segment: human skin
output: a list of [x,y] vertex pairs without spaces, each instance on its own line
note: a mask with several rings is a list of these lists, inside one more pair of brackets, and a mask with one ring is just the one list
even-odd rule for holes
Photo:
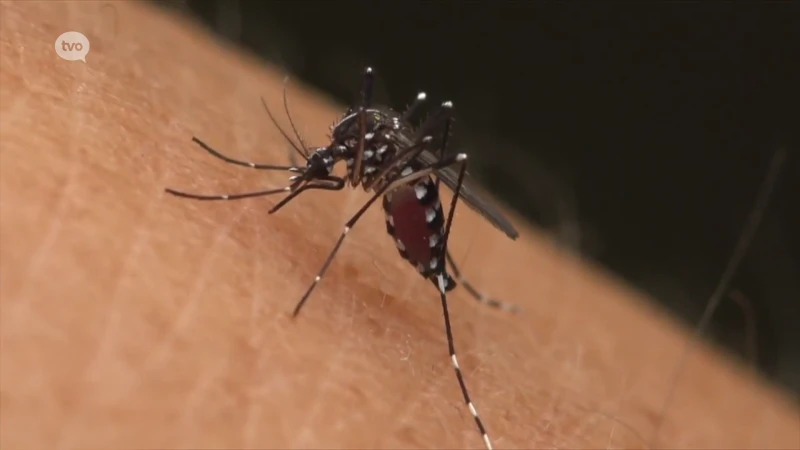
[[[217,42],[205,30],[182,19],[134,3],[5,2],[0,5],[0,308],[0,446],[4,448],[481,448],[482,441],[463,402],[448,357],[438,294],[398,254],[385,229],[379,208],[372,209],[357,225],[297,319],[288,314],[314,277],[346,221],[368,196],[353,190],[303,194],[273,216],[266,212],[280,197],[224,202],[200,202],[164,195],[165,186],[200,193],[233,193],[285,185],[287,173],[258,171],[227,165],[190,142],[194,134],[233,157],[267,163],[286,164],[289,147],[265,115],[258,96],[281,111],[282,73]],[[736,362],[700,345],[687,361],[665,415],[661,412],[691,332],[671,321],[643,297],[599,269],[560,252],[546,238],[511,214],[523,236],[512,242],[467,208],[458,210],[450,247],[475,285],[524,309],[516,316],[487,309],[458,288],[448,295],[456,347],[473,400],[497,448],[800,447],[797,407]],[[325,143],[327,127],[343,108],[295,81],[288,85],[292,114],[309,143]],[[54,52],[54,38],[71,29],[86,34],[92,44],[86,63],[61,60]]]

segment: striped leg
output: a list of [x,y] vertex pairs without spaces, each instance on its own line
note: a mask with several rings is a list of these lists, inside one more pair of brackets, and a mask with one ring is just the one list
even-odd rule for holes
[[[360,218],[377,199],[400,186],[406,185],[426,176],[435,171],[462,161],[466,159],[466,154],[457,154],[437,162],[427,167],[392,181],[388,183],[374,194],[346,223],[337,241],[314,280],[309,286],[293,310],[292,317],[296,317],[316,286],[322,279],[328,268],[338,251],[347,235]],[[425,147],[420,143],[416,151],[420,151]]]
[[[455,277],[455,281],[463,286],[475,300],[494,308],[516,313],[521,309],[518,306],[492,298],[486,296],[475,288],[462,274],[451,255],[449,251],[445,248],[445,255]],[[441,106],[441,111],[438,116],[446,118],[444,128],[442,144],[439,150],[439,157],[443,158],[447,143],[450,133],[450,129],[452,125],[452,112],[453,106],[452,102],[444,102]],[[438,193],[441,179],[437,176],[436,181],[436,188]],[[460,187],[454,191],[458,192]]]
[[517,313],[521,310],[517,305],[509,303],[490,297],[488,297],[474,287],[462,274],[455,263],[450,251],[446,251],[446,257],[456,282],[464,287],[467,292],[476,300],[481,303],[493,308],[502,310],[513,313]]
[[[485,428],[471,399],[465,383],[463,375],[458,362],[455,349],[447,303],[446,288],[447,282],[446,265],[442,265],[442,271],[435,275],[439,288],[449,352],[451,360],[463,397],[468,408],[474,419],[484,441],[485,446],[487,450],[492,450],[492,445]],[[447,253],[447,242],[454,215],[455,208],[458,198],[458,193],[462,184],[466,171],[466,156],[463,161],[459,174],[458,183],[451,204],[445,228],[445,232],[443,238],[443,250]]]
[[283,187],[285,188],[272,189],[268,190],[236,194],[223,194],[207,195],[187,193],[169,188],[165,188],[165,192],[180,197],[189,198],[197,200],[237,200],[241,199],[272,195],[280,193],[291,192],[291,187]]
[[[188,193],[169,188],[164,189],[168,193],[180,197],[189,198],[199,200],[236,200],[240,199],[258,197],[290,192],[292,189],[291,185],[285,187],[238,194],[227,194],[205,195]],[[292,166],[283,166],[267,164],[262,164],[239,160],[227,156],[223,154],[196,137],[191,139],[207,152],[213,156],[230,164],[261,170],[283,170],[291,172],[296,172],[300,170],[300,167]]]
[[350,182],[352,187],[356,187],[360,184],[362,175],[362,167],[365,149],[365,142],[367,131],[366,109],[371,105],[373,90],[374,74],[372,68],[367,67],[364,72],[362,86],[360,104],[357,109],[358,121],[360,130],[355,153],[353,156],[353,164],[350,173]]
[[418,108],[426,99],[426,92],[419,92],[415,99],[408,107],[403,113],[402,117],[404,121],[410,121],[412,117]]

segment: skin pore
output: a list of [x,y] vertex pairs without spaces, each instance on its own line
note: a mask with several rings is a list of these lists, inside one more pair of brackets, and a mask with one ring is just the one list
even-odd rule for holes
[[[448,356],[438,295],[398,254],[386,232],[379,206],[368,212],[349,234],[338,256],[296,320],[288,315],[320,267],[350,215],[369,197],[361,191],[304,193],[273,216],[265,213],[281,196],[227,202],[199,202],[165,195],[165,187],[206,194],[236,193],[286,185],[289,173],[257,171],[225,164],[190,142],[195,135],[229,156],[254,162],[286,164],[289,147],[264,114],[259,95],[280,112],[283,74],[224,46],[196,25],[136,3],[114,3],[115,21],[101,2],[5,2],[0,5],[0,245],[0,347],[0,446],[4,448],[332,448],[481,448],[483,444],[460,393]],[[797,408],[738,364],[702,345],[688,358],[656,443],[651,435],[673,381],[672,373],[691,334],[606,273],[565,254],[512,215],[523,236],[512,242],[461,204],[449,246],[467,278],[490,295],[521,305],[523,313],[512,315],[487,309],[458,288],[448,295],[456,349],[471,395],[496,448],[800,447]],[[326,142],[325,132],[342,108],[297,82],[289,85],[292,116],[309,144]],[[92,43],[85,62],[61,60],[52,45],[61,32],[81,31]],[[449,205],[450,194],[443,188],[443,204]]]

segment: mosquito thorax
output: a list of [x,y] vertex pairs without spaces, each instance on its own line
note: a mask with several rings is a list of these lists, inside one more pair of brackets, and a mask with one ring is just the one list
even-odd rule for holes
[[366,186],[370,186],[384,164],[392,159],[399,149],[412,145],[414,140],[414,127],[404,120],[401,114],[387,107],[365,108],[364,113],[365,122],[363,134],[357,110],[350,110],[337,122],[331,128],[332,146],[335,150],[334,157],[337,161],[342,160],[346,161],[348,178],[353,177],[353,168],[360,140],[363,135],[364,144],[364,150],[360,172],[361,182]]
[[[377,132],[381,131],[386,132],[391,131],[396,132],[400,132],[413,129],[411,125],[403,120],[402,115],[398,112],[388,107],[377,106],[379,107],[364,109],[366,130]],[[350,138],[358,138],[360,131],[358,116],[358,111],[352,109],[347,111],[343,117],[331,127],[332,136],[332,140],[340,142]]]

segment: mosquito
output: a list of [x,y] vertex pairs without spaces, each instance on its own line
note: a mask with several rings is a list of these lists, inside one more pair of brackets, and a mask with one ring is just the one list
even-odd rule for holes
[[[325,147],[309,148],[298,132],[290,116],[285,86],[283,93],[283,106],[298,144],[280,126],[262,97],[262,103],[271,121],[305,163],[286,166],[247,162],[227,157],[194,136],[194,141],[210,154],[229,163],[261,170],[281,170],[293,173],[287,187],[237,194],[209,195],[190,194],[167,188],[166,192],[177,196],[199,200],[233,200],[287,193],[268,213],[273,214],[306,190],[343,190],[348,184],[354,188],[361,187],[373,196],[346,222],[337,241],[317,274],[294,308],[292,318],[296,317],[317,285],[322,279],[346,237],[364,213],[381,197],[387,232],[395,242],[400,255],[439,290],[450,359],[466,405],[473,417],[487,449],[493,449],[490,439],[469,394],[456,354],[447,302],[447,293],[461,283],[475,300],[491,307],[512,312],[519,311],[516,306],[485,296],[463,277],[448,249],[448,241],[457,203],[460,199],[510,238],[515,240],[520,234],[502,214],[477,195],[467,176],[467,153],[444,155],[454,119],[452,102],[446,101],[416,129],[410,122],[416,111],[426,98],[424,91],[401,113],[386,107],[372,105],[374,72],[369,66],[364,70],[359,104],[349,109],[331,128],[331,143]],[[441,181],[454,192],[446,218],[440,199],[439,189]],[[333,174],[334,167],[341,162],[346,163],[346,175],[342,177]],[[453,275],[447,272],[448,263]]]

